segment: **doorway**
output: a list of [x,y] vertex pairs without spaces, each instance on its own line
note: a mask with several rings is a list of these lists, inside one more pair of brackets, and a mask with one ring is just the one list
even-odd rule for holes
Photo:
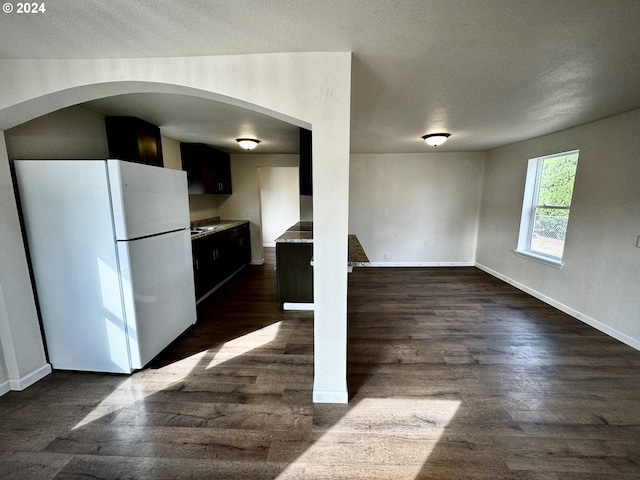
[[263,247],[274,247],[276,239],[290,227],[300,221],[300,199],[299,190],[298,167],[259,167],[259,177]]

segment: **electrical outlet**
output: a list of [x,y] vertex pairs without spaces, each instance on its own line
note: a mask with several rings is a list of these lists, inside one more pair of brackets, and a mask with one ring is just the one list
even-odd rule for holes
[[246,214],[246,218],[251,218],[252,216],[251,212],[249,211],[247,211]]
[[389,259],[390,258],[390,254],[389,252],[385,252],[384,257],[385,259]]

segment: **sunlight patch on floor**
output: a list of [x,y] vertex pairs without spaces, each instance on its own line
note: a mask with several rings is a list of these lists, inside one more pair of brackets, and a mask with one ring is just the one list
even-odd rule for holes
[[206,369],[210,369],[235,358],[246,354],[252,350],[263,346],[274,341],[278,334],[282,322],[278,322],[227,342],[215,352],[213,359],[209,363]]
[[159,392],[182,387],[183,381],[191,375],[197,374],[201,370],[207,370],[213,368],[271,342],[277,337],[280,326],[279,322],[226,342],[219,348],[202,351],[157,370],[147,369],[136,372],[127,378],[97,406],[71,429],[75,430],[100,419],[119,410],[132,403],[140,401]]
[[397,398],[368,398],[356,402],[348,407],[348,411],[339,418],[330,418],[341,414],[338,408],[327,407],[317,406],[314,415],[314,425],[329,425],[325,434],[318,430],[319,439],[299,457],[290,469],[285,470],[277,479],[282,480],[295,477],[303,467],[306,478],[319,478],[329,470],[335,478],[363,479],[368,478],[393,478],[397,480],[413,480],[421,471],[447,427],[456,414],[461,402],[456,400]]

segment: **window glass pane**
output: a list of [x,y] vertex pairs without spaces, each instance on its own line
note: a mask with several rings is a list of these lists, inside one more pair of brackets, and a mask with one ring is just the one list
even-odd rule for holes
[[543,164],[539,187],[537,205],[570,206],[578,158],[578,153],[550,158],[543,160]]
[[561,258],[563,253],[565,237],[567,229],[568,217],[568,210],[563,210],[544,208],[535,208],[534,226],[530,249],[533,251],[546,255]]

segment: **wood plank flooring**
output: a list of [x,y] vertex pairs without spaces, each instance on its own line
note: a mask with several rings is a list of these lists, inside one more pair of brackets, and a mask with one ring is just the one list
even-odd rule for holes
[[311,399],[313,380],[313,312],[282,311],[275,299],[275,274],[271,249],[265,266],[250,266],[199,306],[200,321],[145,369],[129,376],[58,371],[24,391],[0,396],[0,479],[395,479],[460,479],[587,480],[640,479],[640,353],[474,268],[356,268],[349,278],[349,405],[313,405]]

